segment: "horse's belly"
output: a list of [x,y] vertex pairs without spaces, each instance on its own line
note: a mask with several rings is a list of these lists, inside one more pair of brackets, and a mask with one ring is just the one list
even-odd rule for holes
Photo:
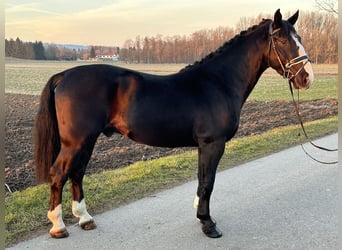
[[186,127],[178,128],[173,127],[166,124],[164,125],[155,126],[155,124],[151,124],[148,126],[141,126],[135,129],[133,125],[128,134],[128,137],[135,141],[152,146],[167,147],[182,147],[197,146],[197,142],[194,140],[192,130],[190,129],[186,129]]

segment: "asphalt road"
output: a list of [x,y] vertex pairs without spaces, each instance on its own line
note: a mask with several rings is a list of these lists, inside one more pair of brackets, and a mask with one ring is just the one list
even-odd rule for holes
[[[325,249],[329,250],[337,248],[338,221],[337,214],[338,187],[337,183],[338,173],[338,165],[322,165],[313,161],[305,155],[300,147],[295,147],[242,165],[219,173],[217,177],[211,203],[211,212],[223,234],[222,238],[216,239],[208,239],[201,231],[200,223],[195,219],[195,210],[193,206],[193,200],[197,184],[196,180],[104,213],[94,217],[98,228],[92,231],[84,231],[77,225],[67,227],[70,235],[67,239],[52,239],[48,233],[31,240],[20,243],[9,249],[45,249],[50,250],[59,249],[149,249],[230,249],[234,250],[243,249]],[[337,154],[314,150],[309,145],[307,149],[320,159],[329,160],[337,160]],[[338,135],[334,134],[317,141],[320,145],[332,147],[337,147]]]

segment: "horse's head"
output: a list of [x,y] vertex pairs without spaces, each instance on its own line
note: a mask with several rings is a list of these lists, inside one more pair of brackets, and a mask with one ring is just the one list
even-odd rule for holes
[[299,10],[291,17],[287,20],[282,20],[282,16],[279,9],[277,10],[274,16],[274,20],[270,23],[269,30],[269,37],[270,41],[268,55],[269,65],[285,78],[290,80],[295,88],[300,89],[308,89],[313,81],[314,77],[312,66],[303,46],[301,43],[301,38],[296,32],[293,26],[296,22],[298,18]]

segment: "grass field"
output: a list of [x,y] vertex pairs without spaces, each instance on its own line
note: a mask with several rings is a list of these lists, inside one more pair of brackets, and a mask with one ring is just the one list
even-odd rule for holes
[[[7,59],[5,66],[5,93],[14,93],[39,95],[43,87],[52,75],[66,69],[76,66],[88,64],[90,62],[69,62],[47,61],[32,61],[13,59]],[[337,65],[314,65],[315,79],[314,83],[308,91],[300,91],[300,100],[307,100],[329,98],[337,98],[338,84]],[[287,81],[270,69],[264,73],[248,100],[258,100],[262,101],[279,100],[290,100],[290,94]],[[136,64],[108,63],[115,65],[149,73],[162,75],[169,74],[176,72],[185,66],[184,64]]]
[[[25,94],[40,95],[41,91],[48,80],[52,75],[69,68],[77,66],[98,63],[96,62],[84,62],[80,61],[76,62],[42,61],[36,61],[15,59],[7,58],[5,62],[5,93],[14,93]],[[170,74],[178,71],[187,65],[181,64],[126,64],[118,62],[119,63],[108,63],[106,64],[116,65],[122,67],[128,68],[153,74],[157,74],[161,75]]]

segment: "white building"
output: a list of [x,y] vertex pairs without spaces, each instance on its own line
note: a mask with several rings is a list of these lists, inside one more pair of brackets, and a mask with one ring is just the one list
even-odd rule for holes
[[109,55],[109,54],[107,55],[96,55],[96,59],[98,60],[105,61],[118,61],[119,59],[119,55],[113,54],[114,55]]

